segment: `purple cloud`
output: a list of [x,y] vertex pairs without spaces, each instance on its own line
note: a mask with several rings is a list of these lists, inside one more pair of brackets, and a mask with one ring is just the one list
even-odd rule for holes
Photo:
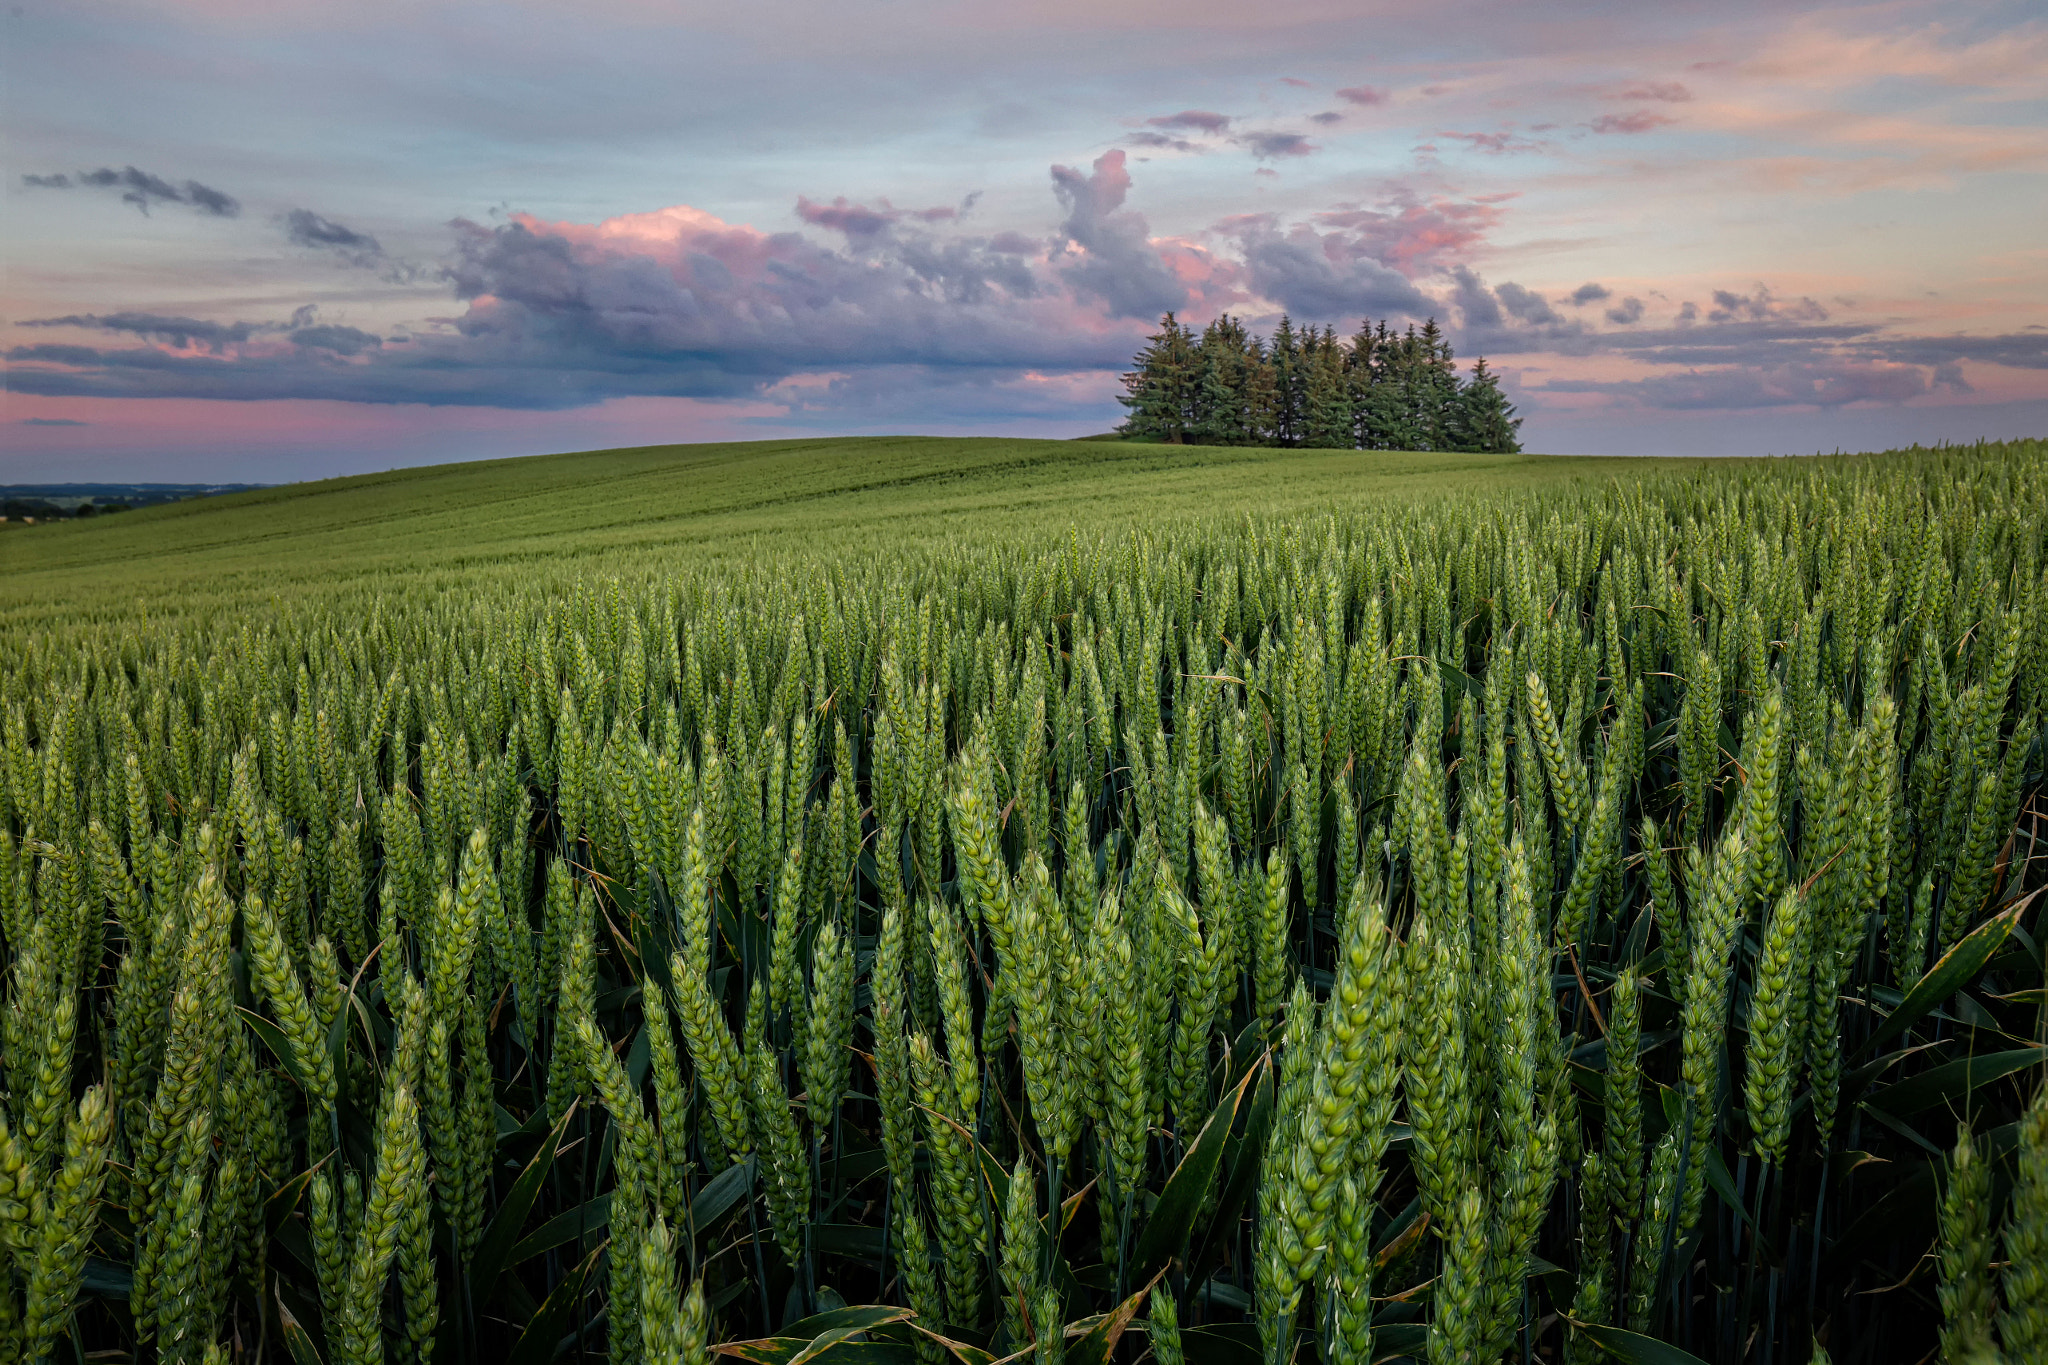
[[259,334],[286,330],[290,324],[270,322],[236,322],[228,323],[131,311],[103,315],[87,314],[24,320],[18,325],[39,328],[60,327],[123,333],[182,349],[201,349],[218,354]]
[[886,199],[878,200],[879,207],[871,207],[839,196],[829,204],[820,204],[800,195],[796,207],[798,217],[804,222],[842,233],[850,239],[865,240],[873,237],[904,221],[931,223],[953,220],[959,216],[959,210],[948,205],[918,210],[897,209]]
[[1321,232],[1303,223],[1283,231],[1267,217],[1238,219],[1225,226],[1236,238],[1246,269],[1246,280],[1254,294],[1273,301],[1300,318],[1330,322],[1390,314],[1420,319],[1436,305],[1404,275],[1372,255],[1366,240],[1346,232]]
[[1187,291],[1151,247],[1146,219],[1134,213],[1120,211],[1131,184],[1124,151],[1114,149],[1095,159],[1088,174],[1057,164],[1050,170],[1056,194],[1068,212],[1061,229],[1065,252],[1076,258],[1060,270],[1064,279],[1079,293],[1102,302],[1114,317],[1151,319],[1187,304]]
[[1450,131],[1441,132],[1439,136],[1465,143],[1474,150],[1496,155],[1519,154],[1540,150],[1545,144],[1539,141],[1524,138],[1510,131],[1503,130],[1495,132],[1479,132],[1469,133]]
[[1355,105],[1362,106],[1374,106],[1386,103],[1390,97],[1389,92],[1381,88],[1362,85],[1335,90],[1337,96]]
[[1604,394],[1632,405],[1670,410],[1737,410],[1795,406],[1835,408],[1857,403],[1898,403],[1927,393],[1929,378],[1916,368],[1899,368],[1840,363],[1803,364],[1757,369],[1730,367],[1620,381],[1552,380],[1539,391]]
[[23,184],[33,188],[64,189],[79,187],[119,190],[121,201],[131,204],[147,215],[154,204],[178,204],[191,207],[208,216],[235,217],[240,213],[240,202],[226,193],[192,180],[176,184],[162,177],[128,166],[118,171],[105,167],[81,173],[75,178],[62,174],[23,176]]
[[1612,95],[1614,99],[1638,101],[1680,102],[1690,101],[1693,97],[1689,89],[1680,82],[1645,82],[1630,86]]
[[1602,114],[1584,126],[1594,134],[1638,134],[1650,132],[1657,128],[1675,123],[1676,119],[1647,110],[1633,110],[1623,114]]
[[1376,207],[1332,210],[1315,215],[1316,222],[1348,232],[1348,251],[1376,259],[1411,278],[1447,268],[1479,247],[1502,214],[1498,203],[1442,197],[1425,200],[1404,188]]
[[1188,139],[1151,131],[1138,131],[1129,134],[1125,140],[1135,147],[1150,149],[1159,149],[1193,153],[1199,153],[1208,149]]
[[1275,159],[1308,156],[1318,150],[1304,134],[1274,131],[1243,134],[1237,138],[1239,144],[1245,146],[1259,159]]
[[1185,110],[1175,114],[1151,117],[1145,120],[1146,126],[1170,129],[1194,130],[1210,134],[1219,133],[1227,129],[1231,122],[1230,116],[1206,110]]
[[1738,295],[1726,290],[1713,290],[1714,310],[1707,315],[1710,322],[1725,323],[1739,319],[1751,321],[1785,320],[1790,321],[1824,321],[1829,317],[1826,309],[1813,299],[1805,297],[1789,302],[1778,300],[1766,286],[1759,284],[1752,295]]
[[1510,314],[1524,322],[1539,326],[1563,325],[1564,320],[1541,295],[1514,282],[1505,282],[1495,288],[1495,293],[1502,305]]
[[1630,296],[1624,298],[1620,304],[1605,311],[1605,317],[1609,322],[1619,325],[1631,325],[1640,321],[1644,314],[1644,305],[1639,298]]

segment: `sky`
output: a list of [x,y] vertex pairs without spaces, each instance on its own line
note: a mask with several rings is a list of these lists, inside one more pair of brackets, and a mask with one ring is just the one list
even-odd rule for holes
[[1530,450],[1598,454],[1776,454],[2048,434],[2048,17],[2036,3],[1907,0],[1822,7],[1734,0],[1391,4],[1345,0],[750,1],[542,0],[14,0],[0,7],[0,359],[0,481],[282,481],[451,460],[665,442],[865,433],[1075,436],[1114,426],[1120,373],[1166,309],[1198,325],[1226,311],[1267,333],[1282,316],[1352,332],[1363,319],[1442,323],[1463,362],[1484,354],[1518,407]]

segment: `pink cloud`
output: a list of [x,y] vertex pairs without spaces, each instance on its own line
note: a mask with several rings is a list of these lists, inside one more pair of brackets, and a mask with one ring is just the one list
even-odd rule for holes
[[1389,92],[1382,88],[1363,85],[1338,89],[1335,93],[1341,98],[1355,105],[1364,106],[1373,106],[1386,103],[1390,97]]
[[1350,252],[1368,256],[1412,279],[1447,267],[1474,254],[1484,245],[1488,231],[1504,217],[1503,195],[1479,199],[1403,199],[1386,208],[1333,210],[1315,215],[1318,222],[1344,231]]
[[549,222],[527,213],[511,214],[511,222],[541,238],[551,237],[591,251],[609,251],[644,257],[686,273],[691,256],[706,256],[738,274],[760,274],[771,258],[786,253],[789,247],[773,236],[748,226],[728,223],[714,215],[688,205],[676,205],[645,212],[621,215],[590,225],[566,221]]

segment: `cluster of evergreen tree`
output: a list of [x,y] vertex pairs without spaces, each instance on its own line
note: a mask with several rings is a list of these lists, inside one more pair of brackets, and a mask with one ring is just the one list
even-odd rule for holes
[[1284,316],[1270,342],[1248,331],[1239,320],[1224,314],[1197,333],[1169,312],[1123,378],[1127,393],[1119,399],[1131,412],[1121,431],[1128,437],[1169,443],[1517,453],[1520,421],[1482,357],[1461,380],[1448,342],[1434,321],[1399,333],[1368,321],[1346,342],[1331,328],[1297,328]]

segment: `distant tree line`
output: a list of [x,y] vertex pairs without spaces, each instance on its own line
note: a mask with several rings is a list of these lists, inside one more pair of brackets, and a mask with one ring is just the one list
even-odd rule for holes
[[1517,453],[1520,421],[1482,357],[1460,379],[1449,343],[1434,321],[1399,332],[1368,320],[1346,341],[1332,328],[1297,328],[1284,316],[1270,342],[1248,331],[1239,320],[1224,314],[1197,333],[1168,312],[1123,379],[1127,393],[1118,397],[1131,413],[1121,431],[1126,437],[1165,443]]
[[73,507],[36,498],[0,497],[0,519],[14,521],[30,519],[45,520],[90,516],[128,510],[127,505],[120,502],[95,503],[90,501],[80,503]]

